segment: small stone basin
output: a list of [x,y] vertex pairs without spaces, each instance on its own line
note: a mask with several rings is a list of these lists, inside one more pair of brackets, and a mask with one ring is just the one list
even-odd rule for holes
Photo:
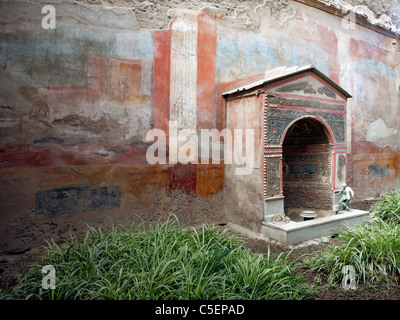
[[304,218],[304,221],[308,220],[312,220],[313,219],[317,216],[315,212],[313,211],[302,211],[300,215],[300,216]]

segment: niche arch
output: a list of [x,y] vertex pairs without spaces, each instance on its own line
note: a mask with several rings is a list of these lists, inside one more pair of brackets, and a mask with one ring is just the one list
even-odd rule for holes
[[281,142],[282,150],[282,193],[284,197],[284,207],[286,212],[290,208],[308,208],[323,209],[327,210],[332,208],[334,183],[332,173],[334,135],[331,128],[322,118],[312,115],[304,115],[292,121],[285,130],[282,136]]

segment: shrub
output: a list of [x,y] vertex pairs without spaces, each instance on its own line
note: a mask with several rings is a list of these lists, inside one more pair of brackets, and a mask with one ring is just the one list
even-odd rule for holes
[[316,271],[326,275],[328,283],[334,283],[342,280],[343,276],[342,271],[345,265],[349,265],[353,266],[356,272],[356,276],[357,282],[369,283],[385,281],[389,283],[390,281],[399,277],[400,273],[400,230],[398,224],[389,223],[377,218],[371,221],[363,224],[344,228],[339,235],[339,242],[336,246],[331,244],[326,246],[325,250],[313,254],[304,260],[305,265],[312,271]]
[[[285,255],[273,258],[269,255],[255,254],[243,246],[243,239],[211,227],[205,226],[199,230],[182,228],[177,220],[171,220],[146,229],[142,226],[130,230],[115,227],[109,230],[104,230],[91,228],[83,239],[72,237],[70,241],[58,246],[53,240],[47,249],[48,254],[42,263],[33,266],[9,292],[4,293],[3,298],[22,299],[155,299],[294,299],[311,298],[316,291],[293,272],[293,265],[288,262]],[[41,287],[42,276],[41,267],[48,264],[54,266],[56,271],[56,288],[45,290]]]
[[400,221],[400,189],[396,189],[384,194],[380,198],[378,202],[371,206],[371,210],[376,217],[380,218],[385,221],[397,223],[397,225]]

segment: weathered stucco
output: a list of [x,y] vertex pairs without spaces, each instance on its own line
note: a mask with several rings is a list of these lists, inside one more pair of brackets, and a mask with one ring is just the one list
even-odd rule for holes
[[392,128],[388,128],[382,118],[379,118],[374,121],[370,122],[367,133],[367,141],[371,141],[375,143],[381,147],[391,146],[395,146],[400,143],[400,130]]
[[319,0],[323,3],[334,6],[344,11],[349,12],[351,11],[364,16],[373,24],[379,25],[384,27],[395,32],[400,32],[400,9],[398,5],[398,1],[394,0],[373,1],[363,0]]
[[[312,64],[352,94],[347,106],[346,161],[349,182],[360,200],[400,185],[399,157],[400,77],[399,42],[393,34],[399,30],[399,10],[396,0],[373,3],[361,0],[323,1],[338,10],[330,13],[316,8],[316,1],[266,1],[202,1],[54,0],[46,2],[0,0],[0,210],[0,251],[17,251],[42,242],[47,235],[62,236],[85,229],[85,224],[136,223],[144,219],[153,221],[170,213],[177,213],[187,225],[203,222],[226,223],[225,211],[230,209],[234,220],[253,229],[258,229],[263,213],[242,206],[246,201],[241,191],[254,176],[225,179],[225,172],[236,168],[222,163],[211,163],[211,155],[207,155],[208,162],[188,165],[166,163],[150,165],[145,154],[152,142],[145,141],[149,129],[163,129],[168,140],[169,120],[177,120],[177,129],[189,129],[195,137],[203,129],[223,130],[227,126],[226,101],[221,94],[232,88],[261,79],[266,71],[277,67]],[[370,25],[349,24],[337,14],[350,3],[361,20],[362,14]],[[45,14],[40,11],[46,3],[56,8],[56,29],[43,29],[41,23]],[[220,140],[208,148],[202,145],[200,150],[220,150]],[[244,106],[243,113],[249,122],[255,115]],[[262,190],[255,190],[253,205],[258,205]]]
[[[238,0],[223,0],[219,1],[207,0],[167,0],[169,1],[149,0],[145,1],[141,0],[76,0],[82,3],[96,5],[102,4],[106,6],[121,7],[130,7],[134,12],[137,20],[142,28],[146,28],[157,29],[166,28],[171,18],[168,14],[168,9],[179,7],[185,9],[198,9],[206,7],[212,7],[226,10],[224,14],[234,16],[239,18],[244,22],[249,22],[252,18],[252,11],[265,4],[265,0],[242,1]],[[400,31],[400,11],[397,0],[385,0],[376,2],[365,0],[320,0],[318,1],[310,1],[307,3],[319,2],[339,9],[347,13],[351,10],[365,16],[371,23],[381,25],[394,31]],[[294,15],[294,11],[289,0],[278,0],[272,1],[271,13],[279,20],[283,23],[285,20]]]

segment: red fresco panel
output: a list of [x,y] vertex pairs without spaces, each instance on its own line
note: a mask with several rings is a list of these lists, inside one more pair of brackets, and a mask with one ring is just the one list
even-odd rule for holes
[[170,72],[171,50],[171,31],[169,30],[154,31],[154,64],[153,87],[153,127],[156,128],[161,129],[166,133],[168,132],[169,110],[170,82]]
[[214,128],[214,116],[215,94],[215,83],[216,61],[217,26],[213,18],[205,14],[201,14],[198,18],[198,23],[197,68],[197,131],[201,129],[210,129]]
[[196,194],[196,165],[188,164],[183,164],[179,163],[169,168],[169,191],[177,190],[181,190],[188,194]]

